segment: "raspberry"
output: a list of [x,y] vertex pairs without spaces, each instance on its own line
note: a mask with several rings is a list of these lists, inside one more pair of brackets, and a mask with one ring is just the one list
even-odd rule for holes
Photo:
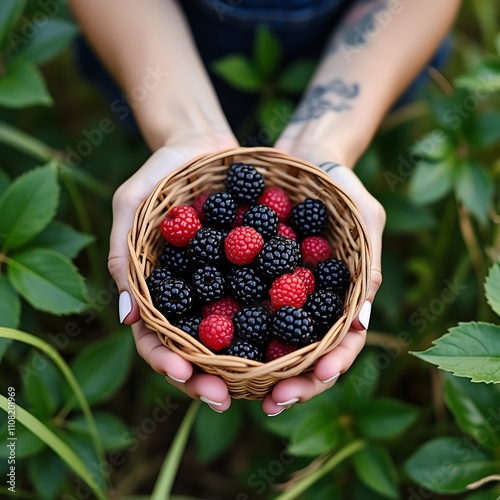
[[187,247],[177,247],[165,241],[162,253],[160,257],[160,261],[162,266],[169,270],[175,275],[180,276],[190,271],[191,262],[187,254]]
[[335,258],[331,258],[319,264],[314,271],[317,287],[321,290],[331,290],[341,296],[344,294],[347,288],[351,277],[348,269],[344,262]]
[[336,294],[331,291],[325,291],[323,290],[312,293],[308,298],[304,308],[310,315],[314,322],[316,327],[314,332],[322,334],[326,333],[340,317],[342,314],[343,306],[343,302]]
[[278,234],[278,228],[279,220],[277,214],[270,208],[264,205],[255,205],[248,210],[244,215],[243,220],[243,225],[252,227],[258,231],[266,241]]
[[297,347],[284,345],[276,340],[271,340],[267,346],[266,351],[266,361],[272,361],[278,358],[297,350]]
[[257,268],[262,274],[270,278],[275,278],[285,273],[289,273],[293,271],[299,262],[300,258],[300,252],[298,243],[290,239],[281,236],[277,236],[266,243],[257,257]]
[[196,294],[201,301],[205,303],[209,302],[213,302],[220,299],[225,295],[226,289],[226,281],[224,276],[218,267],[210,265],[205,265],[194,272],[192,279],[193,286]]
[[171,272],[167,267],[163,267],[155,269],[147,278],[146,282],[148,289],[152,297],[156,293],[156,289],[165,279],[173,277]]
[[194,208],[186,205],[180,205],[172,208],[166,215],[161,224],[161,232],[166,240],[173,245],[180,247],[185,247],[191,239],[202,226]]
[[327,210],[325,205],[321,200],[308,198],[304,202],[300,203],[293,208],[291,214],[291,225],[300,237],[305,237],[319,234],[325,230],[327,218]]
[[243,225],[243,219],[244,215],[249,208],[249,206],[247,205],[238,205],[237,208],[236,218],[235,219],[231,226],[233,229],[242,225]]
[[203,205],[203,210],[206,217],[207,224],[219,228],[228,228],[235,221],[237,210],[237,204],[233,197],[230,193],[222,192],[217,193],[213,193],[209,195]]
[[233,269],[228,279],[229,288],[232,294],[236,299],[244,304],[250,305],[260,301],[266,296],[268,288],[266,279],[256,273],[256,269],[252,267],[243,267]]
[[190,335],[197,340],[199,339],[198,330],[199,326],[201,322],[202,318],[198,316],[187,316],[182,318],[181,318],[174,323],[176,327],[182,330]]
[[280,222],[283,222],[287,220],[289,216],[292,209],[292,204],[288,197],[282,189],[278,187],[271,187],[266,189],[265,189],[262,195],[258,200],[258,203],[265,205],[272,209],[278,216]]
[[304,285],[305,290],[307,295],[308,295],[315,291],[316,286],[315,281],[314,275],[312,271],[306,268],[302,267],[298,267],[294,270],[293,274],[301,279]]
[[271,327],[271,317],[267,311],[262,307],[245,307],[237,312],[233,320],[236,335],[242,339],[253,343],[262,345],[268,340]]
[[292,274],[284,274],[276,278],[271,287],[269,293],[273,307],[277,310],[284,306],[302,307],[305,303],[307,298],[303,281],[299,277]]
[[193,201],[191,205],[195,210],[197,214],[200,221],[203,222],[205,221],[205,214],[203,211],[203,205],[206,200],[208,196],[208,193],[203,193],[199,195],[198,195]]
[[242,307],[233,297],[229,296],[225,296],[220,299],[219,300],[202,306],[202,314],[204,318],[212,314],[220,314],[232,319],[237,312]]
[[251,360],[258,361],[262,361],[262,353],[257,347],[246,341],[236,341],[227,349],[225,354],[239,357],[244,358]]
[[184,314],[193,306],[193,295],[191,287],[183,280],[175,278],[167,278],[156,288],[156,292],[154,298],[154,302],[157,308],[167,319]]
[[273,321],[272,332],[277,340],[287,345],[298,346],[303,346],[309,344],[313,336],[313,328],[314,324],[308,313],[303,309],[290,306],[284,306],[276,314]]
[[286,237],[295,241],[297,241],[297,236],[295,232],[291,227],[286,225],[282,223],[280,223],[278,227],[278,235]]
[[232,230],[226,238],[224,242],[225,252],[226,256],[230,262],[240,265],[250,264],[256,257],[264,245],[263,237],[253,228],[245,226],[241,226]]
[[229,346],[233,338],[234,328],[230,319],[225,316],[217,314],[213,314],[205,318],[201,321],[198,329],[200,341],[207,347],[216,351],[219,351]]
[[187,254],[194,263],[204,263],[202,264],[216,263],[220,261],[223,254],[223,249],[224,237],[221,231],[216,228],[200,228],[189,242],[187,249]]
[[228,192],[232,194],[236,201],[240,203],[246,203],[251,204],[255,203],[264,190],[265,184],[264,177],[258,172],[254,166],[241,163],[234,163],[229,168],[227,172],[226,185]]
[[300,247],[301,248],[302,260],[304,264],[309,267],[314,267],[318,264],[328,259],[332,256],[332,251],[329,243],[325,238],[318,236],[309,236],[302,241]]

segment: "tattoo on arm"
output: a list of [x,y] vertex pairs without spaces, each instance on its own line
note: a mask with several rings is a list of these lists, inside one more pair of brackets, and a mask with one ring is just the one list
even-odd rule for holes
[[358,95],[360,90],[358,83],[348,84],[341,79],[337,78],[324,85],[316,85],[308,91],[296,110],[291,122],[294,123],[317,119],[329,112],[340,112],[346,110],[351,109],[352,103]]

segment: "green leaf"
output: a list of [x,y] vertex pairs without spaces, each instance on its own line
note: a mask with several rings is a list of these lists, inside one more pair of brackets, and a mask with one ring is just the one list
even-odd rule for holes
[[266,26],[259,26],[256,31],[254,42],[253,55],[256,69],[259,75],[263,79],[267,78],[275,72],[279,66],[281,60],[282,54],[281,46],[278,37]]
[[317,65],[317,61],[310,59],[302,59],[293,62],[284,69],[277,82],[277,86],[279,90],[293,94],[301,94],[306,88],[313,75]]
[[493,196],[493,182],[489,173],[485,168],[474,162],[464,162],[461,163],[458,176],[456,180],[456,191],[457,197],[465,206],[469,211],[483,226],[488,222],[489,211]]
[[490,306],[495,313],[500,316],[500,261],[498,261],[490,268],[489,273],[486,279],[485,284],[485,293],[487,301]]
[[436,221],[432,215],[424,208],[416,204],[410,199],[401,193],[395,192],[393,193],[385,193],[378,197],[379,200],[386,210],[387,218],[385,230],[389,232],[400,233],[419,231],[433,227]]
[[294,106],[292,100],[281,98],[271,98],[263,101],[259,106],[257,110],[259,125],[265,129],[267,135],[266,139],[271,143],[275,142],[279,137],[293,115]]
[[84,280],[70,260],[57,252],[47,249],[38,248],[25,250],[11,256],[8,263],[8,276],[15,289],[35,308],[55,314],[66,314],[83,311],[87,306],[87,298]]
[[479,64],[466,74],[462,75],[455,79],[455,85],[458,87],[465,88],[473,91],[480,90],[489,93],[500,91],[500,59],[496,58],[492,59],[485,59]]
[[253,67],[251,61],[246,57],[238,55],[230,55],[215,61],[212,65],[213,72],[223,79],[225,82],[239,90],[252,93],[260,91],[263,83]]
[[474,117],[474,121],[471,123],[471,127],[467,129],[468,134],[466,139],[477,148],[482,148],[497,144],[500,139],[500,113],[486,112],[482,114]]
[[414,202],[418,204],[427,204],[438,201],[448,194],[452,189],[454,181],[454,165],[452,160],[448,159],[446,161],[435,163],[424,161],[419,162],[416,167],[410,182],[410,195]]
[[2,216],[0,220],[0,237],[3,241],[3,248],[17,248],[26,243],[45,228],[54,217],[59,201],[60,189],[57,180],[55,167],[50,164],[44,167],[33,169],[22,175],[12,182],[0,199],[0,212]]
[[31,106],[39,104],[49,106],[53,102],[47,90],[42,75],[33,63],[18,61],[13,60],[7,67],[5,72],[0,78],[0,106],[12,108],[19,108]]
[[61,488],[68,474],[69,470],[59,456],[52,451],[47,449],[35,456],[28,461],[28,472],[31,483],[35,489],[38,497],[42,500],[50,500],[57,498],[57,494]]
[[388,439],[397,437],[406,431],[415,421],[418,415],[418,410],[412,406],[394,399],[380,398],[367,403],[356,411],[356,426],[362,436],[368,439]]
[[339,430],[337,421],[331,414],[325,413],[311,413],[308,417],[304,418],[296,428],[292,432],[288,449],[289,453],[296,456],[315,456],[331,450],[335,447],[339,439]]
[[6,276],[0,274],[0,326],[3,326],[11,328],[15,328],[19,325],[21,309],[21,305],[19,297],[15,290],[11,286]]
[[492,490],[482,491],[478,491],[472,494],[465,497],[465,500],[499,500],[500,497],[498,491]]
[[492,424],[499,416],[494,413],[500,409],[500,386],[494,385],[476,384],[464,378],[456,377],[448,373],[443,373],[444,389],[444,399],[449,409],[455,417],[455,421],[461,430],[471,436],[479,443],[488,448],[494,448],[500,446],[500,430],[497,423]]
[[28,243],[31,248],[42,247],[49,248],[62,254],[71,259],[75,258],[82,249],[87,246],[95,240],[94,236],[78,232],[70,226],[57,221],[52,221],[41,233],[36,236]]
[[[45,443],[36,436],[21,423],[16,420],[15,429],[15,436],[9,436],[7,430],[7,423],[0,428],[0,438],[4,444],[0,449],[0,460],[4,461],[8,456],[10,450],[6,446],[9,437],[16,437],[16,459],[21,460],[35,455],[41,451],[46,447]],[[0,395],[0,400],[4,397],[5,396]],[[16,414],[17,412],[17,401],[16,403]]]
[[26,4],[26,0],[2,0],[0,3],[0,47],[8,38],[9,32],[13,29],[20,18],[24,10]]
[[233,442],[237,436],[242,424],[242,416],[239,408],[233,407],[221,414],[216,413],[206,405],[202,405],[194,426],[194,435],[197,443],[199,459],[204,462],[210,461],[224,453]]
[[443,162],[453,154],[456,148],[449,136],[443,129],[436,129],[431,132],[426,134],[415,142],[413,146],[410,149],[412,154],[420,156],[429,162]]
[[[132,335],[128,332],[122,330],[102,340],[97,341],[89,345],[82,350],[71,364],[73,373],[87,399],[90,404],[102,403],[112,397],[121,386],[128,374],[131,364],[134,344]],[[69,395],[69,386],[65,392],[67,398],[74,402],[74,398]]]
[[384,448],[371,445],[361,450],[353,456],[353,462],[356,473],[359,479],[367,486],[376,492],[388,498],[396,499],[400,498],[398,487],[398,480],[394,465],[390,456]]
[[412,480],[430,490],[439,493],[458,493],[466,490],[467,485],[491,474],[497,473],[500,464],[496,462],[491,454],[480,449],[475,444],[462,438],[442,437],[426,443],[417,450],[405,463],[405,470]]
[[459,326],[450,329],[448,333],[435,341],[434,346],[423,352],[411,354],[425,361],[436,365],[441,369],[451,372],[458,376],[471,378],[473,382],[500,383],[500,326],[482,322],[471,322],[469,323],[459,323]]
[[49,61],[70,44],[71,40],[78,34],[78,29],[76,25],[67,21],[59,19],[48,19],[46,23],[37,30],[33,37],[30,38],[26,46],[22,49],[17,58],[39,64]]
[[11,182],[9,177],[4,171],[0,169],[0,199],[6,190]]
[[7,339],[0,338],[0,364],[1,362],[3,357],[7,351],[8,348],[12,342],[11,340]]

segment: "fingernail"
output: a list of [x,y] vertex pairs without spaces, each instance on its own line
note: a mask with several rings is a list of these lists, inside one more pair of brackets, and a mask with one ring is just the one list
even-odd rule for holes
[[211,409],[217,413],[221,414],[224,412],[219,410],[218,410],[214,408],[212,407],[214,406],[208,405]]
[[325,380],[320,381],[324,384],[326,384],[336,379],[340,376],[340,372]]
[[285,409],[286,408],[282,408],[281,410],[275,413],[271,414],[267,414],[268,417],[273,417],[278,415],[282,413]]
[[275,403],[279,406],[284,406],[293,404],[299,401],[299,398],[296,397],[284,402],[281,402]]
[[167,372],[166,376],[171,379],[177,382],[181,383],[185,383],[186,381],[187,380],[180,379],[175,377],[168,373]]
[[222,405],[222,403],[213,401],[201,395],[200,400],[203,402],[209,405],[220,406]]
[[123,290],[119,297],[119,315],[120,323],[124,323],[123,322],[131,311],[132,309],[132,301],[129,292]]
[[358,317],[359,321],[366,330],[368,329],[369,325],[372,306],[372,305],[369,301],[365,301],[362,307]]

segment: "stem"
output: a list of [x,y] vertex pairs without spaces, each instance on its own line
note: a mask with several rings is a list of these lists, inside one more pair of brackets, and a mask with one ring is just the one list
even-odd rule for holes
[[200,401],[193,401],[186,413],[163,463],[158,477],[155,484],[150,500],[162,500],[170,498],[170,494],[189,435],[200,406]]
[[288,491],[275,498],[275,500],[292,500],[296,498],[305,491],[323,476],[334,469],[338,465],[347,458],[353,455],[366,446],[365,442],[360,440],[356,440],[347,445],[324,463],[319,469],[307,476]]
[[0,120],[0,142],[10,146],[36,159],[46,162],[54,159],[57,155],[55,151],[41,141],[18,129]]

